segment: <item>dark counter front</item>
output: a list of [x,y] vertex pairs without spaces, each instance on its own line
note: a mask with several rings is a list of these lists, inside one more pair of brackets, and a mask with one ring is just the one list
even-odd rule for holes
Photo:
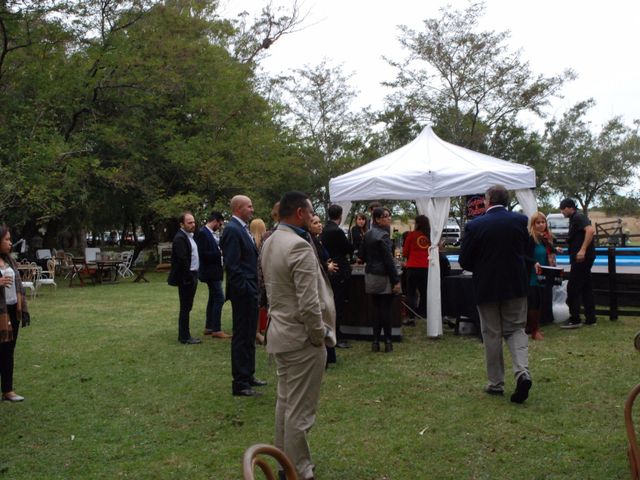
[[480,323],[477,308],[477,304],[471,275],[454,272],[454,274],[444,278],[442,286],[443,312],[445,316],[455,318],[455,334],[461,333],[461,324],[468,323],[474,326],[478,335],[480,331]]
[[[369,295],[365,294],[364,275],[364,269],[360,266],[354,266],[352,269],[352,274],[349,285],[348,300],[345,311],[344,319],[341,329],[343,335],[347,338],[372,340],[373,336],[373,329],[370,319],[372,318],[371,313],[374,308]],[[391,310],[392,335],[393,341],[398,341],[402,339],[401,306],[399,295],[394,295]]]

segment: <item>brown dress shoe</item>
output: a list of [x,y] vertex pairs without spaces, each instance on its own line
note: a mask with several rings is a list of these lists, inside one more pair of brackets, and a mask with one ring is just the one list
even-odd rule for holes
[[2,394],[2,400],[5,401],[16,402],[20,402],[24,400],[24,397],[17,395],[14,391],[10,391]]
[[211,336],[212,337],[225,339],[230,338],[233,336],[220,331],[216,331],[218,332],[213,332],[210,334]]

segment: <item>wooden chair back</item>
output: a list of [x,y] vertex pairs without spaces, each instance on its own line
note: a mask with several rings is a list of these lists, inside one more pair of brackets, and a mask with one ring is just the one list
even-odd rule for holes
[[627,453],[629,458],[632,480],[640,480],[640,450],[638,446],[636,434],[632,414],[634,401],[640,393],[640,384],[637,384],[631,391],[626,400],[624,412],[626,430],[629,444]]
[[277,480],[275,474],[266,460],[260,457],[262,455],[269,456],[275,459],[283,469],[286,480],[299,480],[291,460],[281,450],[274,446],[266,444],[257,444],[250,447],[245,451],[243,459],[243,480],[255,480],[255,468],[259,467],[267,480]]

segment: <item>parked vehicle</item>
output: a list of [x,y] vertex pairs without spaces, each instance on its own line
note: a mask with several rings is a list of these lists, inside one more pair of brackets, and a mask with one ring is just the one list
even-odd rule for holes
[[549,229],[554,237],[554,244],[559,245],[566,245],[567,243],[569,231],[569,218],[564,217],[561,213],[553,213],[546,216]]
[[457,246],[460,244],[461,234],[461,230],[457,220],[453,217],[449,217],[443,229],[442,234],[442,239],[445,245],[452,245]]

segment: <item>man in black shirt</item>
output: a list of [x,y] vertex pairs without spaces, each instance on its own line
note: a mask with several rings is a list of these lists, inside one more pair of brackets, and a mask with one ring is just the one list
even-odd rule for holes
[[[350,348],[349,343],[345,341],[341,334],[340,327],[342,323],[348,297],[349,282],[351,275],[350,261],[349,257],[353,252],[353,246],[348,240],[346,234],[339,226],[342,220],[342,207],[335,204],[329,207],[327,212],[328,216],[328,220],[321,235],[321,240],[322,244],[327,251],[332,261],[337,264],[338,268],[337,272],[331,273],[329,278],[333,289],[336,312],[336,330],[338,343],[335,347],[342,348]],[[329,362],[332,363],[331,352]]]
[[595,325],[596,321],[594,295],[592,289],[591,268],[595,259],[595,248],[593,239],[595,230],[587,216],[577,212],[577,206],[573,199],[568,198],[561,201],[560,210],[565,217],[570,219],[568,242],[568,249],[571,267],[567,289],[567,303],[569,307],[570,318],[561,328],[573,329],[581,326],[580,313],[580,305],[581,297],[585,312],[585,325]]

